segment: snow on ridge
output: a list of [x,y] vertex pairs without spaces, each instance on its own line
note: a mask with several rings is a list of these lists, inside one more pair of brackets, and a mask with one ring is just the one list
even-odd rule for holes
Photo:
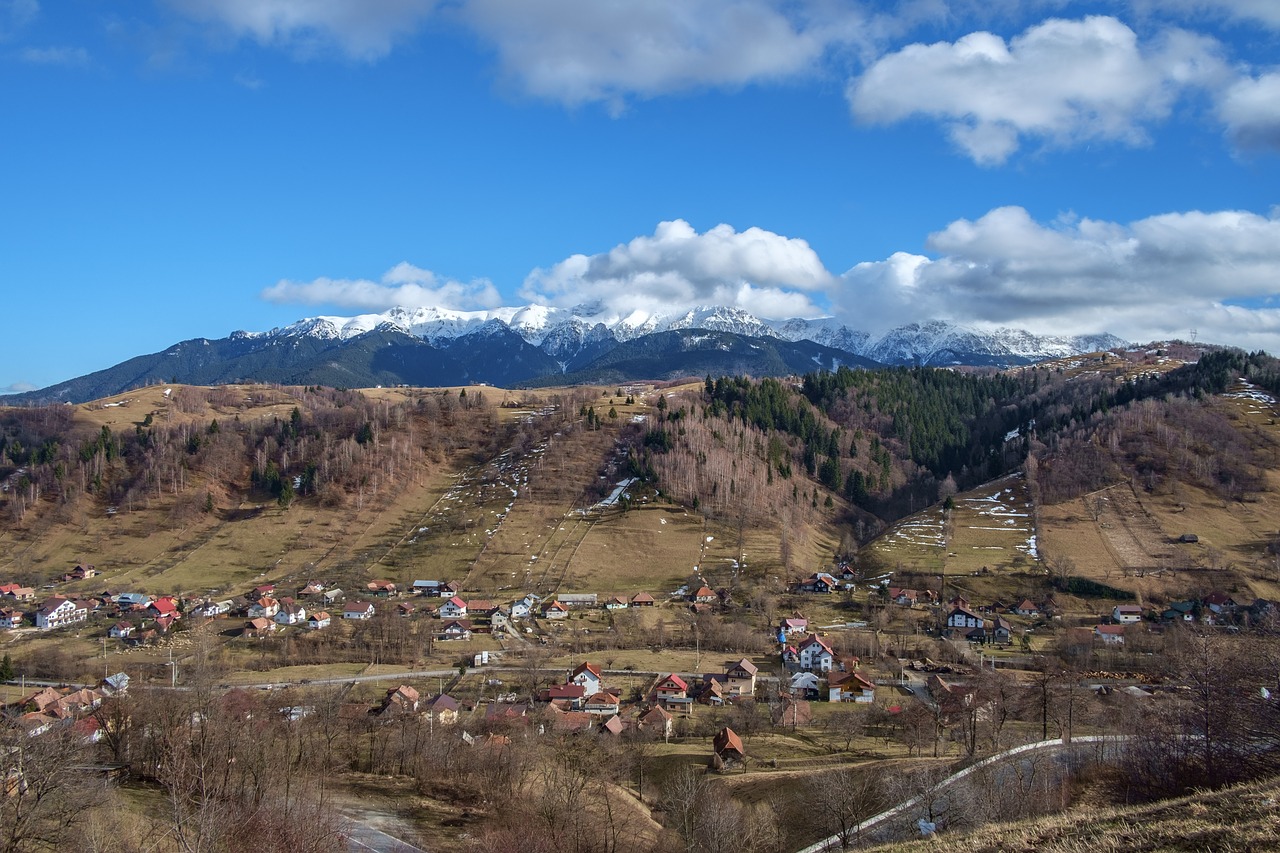
[[322,316],[305,319],[267,334],[344,340],[381,328],[393,328],[434,343],[482,331],[492,332],[495,321],[506,326],[534,346],[550,348],[558,360],[569,357],[571,351],[601,340],[627,341],[653,333],[672,330],[705,329],[756,337],[772,337],[794,342],[806,340],[884,363],[949,364],[977,357],[996,363],[1011,359],[1029,361],[1067,356],[1125,345],[1123,340],[1108,334],[1070,336],[1044,335],[1004,327],[983,330],[937,320],[905,324],[877,336],[847,327],[834,317],[775,319],[761,319],[741,309],[723,306],[698,306],[669,314],[640,309],[621,315],[596,302],[567,309],[535,304],[471,311],[436,308],[394,308],[381,314],[365,314],[352,317]]

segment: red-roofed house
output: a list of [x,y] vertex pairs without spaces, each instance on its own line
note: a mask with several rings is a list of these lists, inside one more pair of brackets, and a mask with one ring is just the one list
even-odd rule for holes
[[439,614],[442,619],[459,619],[468,617],[468,606],[467,602],[457,596],[453,596],[441,604],[439,608]]
[[574,669],[570,677],[570,682],[581,685],[588,694],[598,692],[603,686],[601,669],[596,665],[588,662],[584,662]]
[[800,668],[811,671],[828,672],[832,668],[835,658],[832,648],[821,638],[815,634],[810,634],[798,647]]

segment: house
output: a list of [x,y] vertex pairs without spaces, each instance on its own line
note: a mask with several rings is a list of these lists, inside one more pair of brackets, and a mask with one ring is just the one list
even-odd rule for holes
[[332,606],[342,599],[344,595],[343,591],[339,588],[333,588],[324,591],[322,594],[322,600],[326,606]]
[[248,609],[247,614],[250,619],[264,618],[267,619],[273,619],[279,611],[279,603],[276,599],[264,596],[260,598],[251,604]]
[[786,635],[805,634],[808,628],[808,622],[806,618],[800,617],[782,619],[780,623],[780,631]]
[[411,589],[414,594],[432,597],[440,597],[440,591],[443,584],[437,580],[414,580],[411,585]]
[[1007,644],[1011,642],[1012,632],[1012,624],[1006,619],[998,615],[992,623],[991,636],[991,640],[996,643],[1003,644]]
[[744,696],[753,696],[756,688],[756,677],[759,671],[757,666],[747,659],[743,658],[726,666],[724,677],[726,692],[733,695]]
[[797,587],[798,591],[809,593],[829,594],[837,589],[838,583],[832,575],[824,572],[818,572],[800,582]]
[[112,638],[123,639],[127,638],[133,634],[135,630],[135,626],[131,623],[127,621],[121,621],[112,626],[107,633]]
[[1167,609],[1161,613],[1161,620],[1168,622],[1182,621],[1187,622],[1194,622],[1197,618],[1197,612],[1199,608],[1197,602],[1189,601],[1179,601],[1171,603]]
[[232,601],[228,599],[221,601],[211,601],[200,604],[193,608],[191,612],[193,616],[207,618],[213,618],[227,614],[232,609]]
[[79,564],[66,576],[70,581],[89,579],[97,576],[100,574],[93,565]]
[[497,612],[500,607],[495,603],[488,600],[475,600],[466,602],[466,614],[474,619],[487,620],[491,619],[493,614]]
[[181,617],[177,600],[171,596],[164,596],[153,600],[147,608],[147,615],[155,619],[167,618],[171,620],[175,620]]
[[418,691],[409,685],[402,684],[396,687],[387,690],[379,708],[376,713],[380,715],[389,713],[412,714],[418,711],[420,697]]
[[1205,596],[1201,601],[1203,610],[1207,610],[1214,617],[1224,617],[1238,610],[1238,604],[1228,595],[1219,591],[1215,591]]
[[671,674],[664,676],[659,676],[651,687],[648,696],[650,703],[663,708],[678,709],[688,714],[691,710],[692,700],[690,696],[688,683],[681,677],[675,674]]
[[274,618],[276,623],[282,625],[296,625],[306,621],[306,612],[303,606],[295,603],[287,603],[281,605]]
[[673,728],[673,716],[661,707],[655,706],[640,715],[637,721],[638,726],[641,731],[652,731],[665,738],[670,738]]
[[557,600],[553,600],[543,604],[541,608],[541,616],[545,619],[563,619],[568,617],[569,613],[568,608]]
[[433,697],[426,703],[425,710],[434,722],[444,725],[452,725],[457,722],[461,708],[457,700],[446,694],[440,694]]
[[396,615],[405,618],[412,617],[415,611],[415,608],[413,604],[406,602],[397,603],[395,610]]
[[598,595],[595,593],[583,593],[571,594],[561,593],[557,597],[561,604],[570,609],[594,608],[598,606]]
[[298,591],[299,597],[316,596],[322,595],[325,590],[325,584],[315,581],[310,581]]
[[587,694],[581,684],[559,684],[550,686],[541,693],[540,698],[544,701],[561,705],[568,709],[577,710],[581,708]]
[[713,739],[713,752],[724,761],[741,761],[746,755],[745,747],[741,739],[732,729],[726,727],[717,732]]
[[789,684],[790,695],[808,699],[817,698],[820,694],[820,680],[817,675],[811,672],[803,671],[792,674]]
[[617,610],[626,609],[629,607],[629,603],[626,598],[619,596],[613,596],[605,601],[605,609],[610,610]]
[[1016,615],[1027,617],[1034,617],[1039,615],[1041,611],[1039,606],[1029,599],[1024,599],[1012,608],[1010,611]]
[[1099,624],[1094,627],[1094,636],[1102,641],[1105,645],[1122,645],[1124,642],[1125,625]]
[[85,621],[88,615],[88,609],[78,603],[59,596],[54,596],[47,600],[37,611],[35,617],[36,628],[43,630],[50,630],[67,625]]
[[16,584],[7,584],[3,588],[3,595],[16,602],[23,602],[35,600],[36,592],[34,588],[28,587],[23,587]]
[[522,619],[527,618],[532,615],[537,608],[541,601],[540,596],[530,593],[520,599],[514,602],[510,606],[510,618],[515,619]]
[[438,635],[440,640],[470,640],[472,636],[472,624],[470,620],[462,619],[453,619],[443,621]]
[[815,634],[811,634],[798,646],[800,668],[812,671],[827,672],[831,670],[835,657],[833,650],[822,638]]
[[781,654],[781,659],[783,664],[788,667],[799,667],[799,653],[797,648],[791,644],[783,648]]
[[626,730],[627,724],[620,716],[615,713],[599,725],[599,733],[603,735],[608,734],[608,735],[619,736]]
[[271,583],[265,583],[254,588],[253,593],[254,597],[266,597],[273,596],[275,591],[275,586]]
[[708,587],[704,585],[695,590],[687,596],[687,600],[691,602],[709,604],[717,601],[716,593]]
[[125,672],[120,672],[103,679],[100,685],[100,689],[105,698],[127,694],[130,681],[129,677]]
[[894,588],[890,587],[889,592],[890,600],[899,605],[908,607],[912,607],[919,603],[920,594],[917,590],[902,588]]
[[356,619],[365,620],[372,619],[376,612],[375,608],[372,602],[350,602],[344,606],[343,615],[343,619]]
[[307,628],[314,630],[318,630],[329,627],[331,623],[331,617],[329,613],[325,611],[314,611],[307,620]]
[[490,615],[490,623],[492,631],[499,631],[507,627],[511,620],[510,608],[500,606]]
[[613,694],[605,691],[600,691],[588,695],[583,704],[582,709],[588,713],[598,715],[617,715],[620,706],[619,698]]
[[698,703],[717,707],[725,705],[727,691],[725,687],[724,676],[716,674],[709,674],[704,677],[702,688],[697,698]]
[[126,592],[118,594],[114,597],[114,601],[123,607],[144,606],[150,604],[150,597],[143,593]]
[[1125,605],[1123,604],[1114,606],[1112,613],[1112,621],[1118,624],[1132,624],[1141,621],[1142,615],[1142,608],[1137,605]]
[[468,615],[468,607],[467,602],[457,596],[453,596],[439,606],[439,612],[440,618],[445,619],[455,619],[466,618]]
[[248,636],[264,636],[274,631],[276,627],[276,623],[270,619],[263,617],[258,617],[246,621],[244,628],[244,634]]
[[847,673],[833,673],[828,677],[829,701],[836,702],[853,702],[866,704],[874,702],[875,694],[875,684],[856,671]]
[[398,593],[396,584],[388,580],[380,580],[370,581],[366,586],[370,594],[380,598],[395,597]]
[[600,691],[603,685],[601,669],[596,665],[588,662],[584,662],[574,669],[569,678],[570,683],[581,685],[588,695]]
[[24,615],[21,611],[5,608],[7,609],[0,609],[0,629],[9,630],[20,627],[24,619]]
[[655,602],[652,596],[646,592],[641,591],[632,596],[629,603],[633,607],[650,607],[654,606]]
[[983,619],[965,606],[956,605],[947,617],[946,626],[952,628],[981,628],[983,625]]

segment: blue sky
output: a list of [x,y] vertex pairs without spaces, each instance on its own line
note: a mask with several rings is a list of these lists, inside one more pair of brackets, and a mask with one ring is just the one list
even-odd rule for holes
[[1184,337],[1280,351],[1280,4],[1269,0],[1172,0],[1120,3],[912,0],[895,4],[813,0],[66,0],[0,0],[0,261],[5,327],[0,390],[39,388],[189,339],[277,327],[307,316],[378,312],[399,304],[471,309],[539,302],[568,306],[590,299],[625,310],[730,302],[767,317],[835,315],[852,327],[876,330],[932,318],[1045,332],[1111,332],[1136,341]]

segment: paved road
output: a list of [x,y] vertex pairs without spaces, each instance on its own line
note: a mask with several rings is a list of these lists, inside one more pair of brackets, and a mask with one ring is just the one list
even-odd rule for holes
[[[1089,745],[1101,752],[1113,749],[1129,739],[1125,736],[1086,736],[1074,738],[1069,742],[1057,739],[1023,745],[986,758],[938,783],[937,790],[952,785],[984,767],[1027,753],[1039,751],[1058,752]],[[910,811],[923,802],[924,797],[916,797],[910,800],[865,820],[849,833],[850,838],[857,838],[863,833]],[[834,835],[803,849],[798,853],[820,853],[842,849],[840,835]]]
[[348,853],[368,853],[372,851],[379,853],[428,853],[424,849],[405,842],[367,824],[361,823],[354,818],[347,816],[351,822],[348,828]]

